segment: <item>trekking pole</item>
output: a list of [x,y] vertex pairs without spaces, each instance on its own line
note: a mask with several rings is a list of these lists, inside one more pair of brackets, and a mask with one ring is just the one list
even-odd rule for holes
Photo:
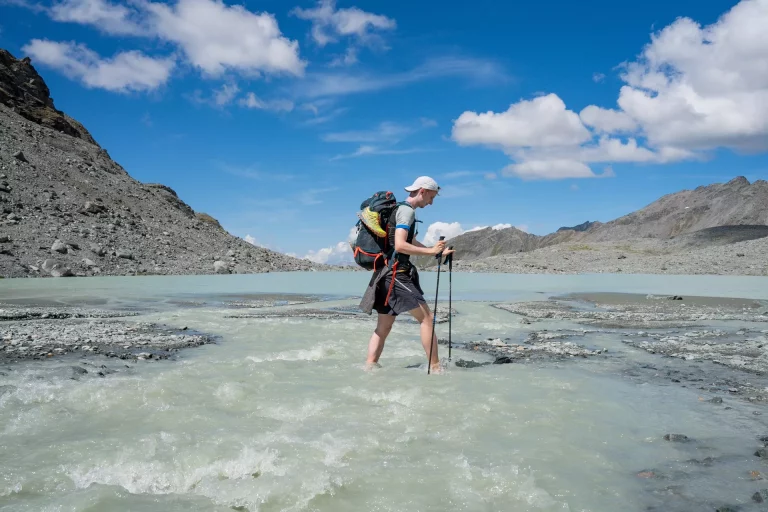
[[[450,363],[451,359],[452,337],[452,330],[452,289],[452,266],[453,252],[446,257],[446,263],[448,264],[449,272],[449,339],[449,351],[448,360]],[[453,246],[449,246],[449,250],[453,250]]]
[[[435,327],[437,315],[437,304],[439,288],[440,267],[442,259],[442,252],[436,255],[438,267],[437,268],[437,283],[433,316],[432,334],[430,338],[430,348],[428,362],[428,376],[431,372],[431,359],[433,347],[435,343],[434,337],[435,331]],[[444,240],[446,236],[440,236],[440,241]]]

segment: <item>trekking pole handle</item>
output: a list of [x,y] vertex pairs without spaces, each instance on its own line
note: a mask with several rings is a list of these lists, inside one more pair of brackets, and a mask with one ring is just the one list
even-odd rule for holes
[[[442,252],[441,252],[436,255],[436,259],[440,260],[442,257]],[[443,241],[445,238],[445,236],[440,236],[439,239],[439,241]]]
[[[453,254],[452,252],[451,254],[447,255],[445,259],[444,264],[449,264],[447,263],[452,262]],[[453,250],[453,246],[449,246],[448,248],[449,250]]]

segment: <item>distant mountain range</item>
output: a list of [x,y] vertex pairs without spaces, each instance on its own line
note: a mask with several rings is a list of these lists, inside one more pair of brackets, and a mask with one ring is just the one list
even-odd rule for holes
[[[457,251],[455,260],[476,260],[496,255],[530,251],[562,243],[579,243],[628,240],[641,238],[678,239],[681,246],[731,243],[768,236],[768,181],[760,180],[750,183],[743,175],[724,183],[717,183],[666,195],[641,209],[605,223],[590,221],[570,227],[561,227],[556,232],[543,236],[530,234],[513,227],[499,230],[489,228],[468,232],[450,239],[450,243]],[[435,258],[417,258],[417,264],[422,267],[435,266]]]

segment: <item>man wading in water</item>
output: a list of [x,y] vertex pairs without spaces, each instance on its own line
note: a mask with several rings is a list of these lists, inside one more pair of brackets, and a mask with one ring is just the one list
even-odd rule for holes
[[398,315],[408,312],[419,322],[421,342],[428,358],[431,352],[431,372],[440,371],[436,337],[432,331],[433,315],[423,295],[416,268],[409,261],[411,255],[422,255],[435,256],[441,253],[446,256],[455,251],[445,249],[445,240],[438,241],[433,247],[428,247],[415,240],[416,230],[415,209],[431,205],[441,189],[433,178],[423,176],[416,179],[413,184],[405,188],[411,195],[399,206],[390,222],[395,224],[394,243],[394,254],[389,266],[371,280],[368,291],[374,294],[373,308],[378,312],[377,326],[370,339],[366,364],[366,368],[376,367],[386,340]]

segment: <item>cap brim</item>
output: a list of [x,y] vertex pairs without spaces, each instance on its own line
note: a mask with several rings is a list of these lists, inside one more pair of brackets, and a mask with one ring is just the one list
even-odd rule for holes
[[[409,192],[417,191],[423,188],[427,190],[435,190],[428,188],[424,187],[420,187],[408,186],[403,189]],[[437,195],[441,195],[439,194],[440,190],[440,187],[438,187],[437,191]]]

